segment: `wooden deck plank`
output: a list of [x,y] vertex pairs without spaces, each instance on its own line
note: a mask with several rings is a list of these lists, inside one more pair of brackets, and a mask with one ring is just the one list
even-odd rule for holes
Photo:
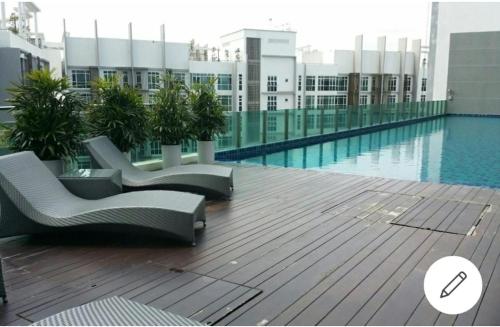
[[[207,229],[197,232],[197,247],[190,247],[171,242],[136,237],[107,239],[88,237],[83,241],[37,237],[19,237],[0,240],[0,253],[4,258],[4,272],[10,302],[8,306],[0,306],[0,324],[26,324],[70,307],[113,296],[120,296],[190,317],[208,324],[355,324],[445,324],[500,324],[497,306],[500,296],[500,191],[486,188],[428,183],[293,169],[234,165],[235,190],[231,201],[211,201],[207,203]],[[440,257],[454,254],[469,258],[478,266],[483,277],[484,291],[480,302],[469,312],[456,316],[441,315],[429,305],[423,293],[422,282],[427,268]],[[472,235],[468,236],[433,231],[426,228],[462,233],[475,222],[480,207],[491,204]],[[389,222],[410,222],[414,227],[393,225]]]

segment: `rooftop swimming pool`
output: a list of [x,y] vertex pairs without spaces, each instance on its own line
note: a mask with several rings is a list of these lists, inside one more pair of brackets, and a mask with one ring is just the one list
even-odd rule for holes
[[447,116],[432,120],[322,143],[263,155],[239,161],[240,163],[309,169],[324,169],[342,173],[393,178],[409,180],[471,185],[500,188],[500,118]]

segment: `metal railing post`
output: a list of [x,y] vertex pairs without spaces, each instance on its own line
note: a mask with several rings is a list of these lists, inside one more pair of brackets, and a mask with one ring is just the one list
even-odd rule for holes
[[304,108],[303,115],[303,137],[307,137],[307,133],[308,117],[308,109],[306,108]]
[[262,135],[262,144],[266,144],[267,142],[267,118],[268,112],[266,111],[262,111],[263,122],[262,123],[263,128]]
[[323,135],[324,131],[324,110],[323,106],[320,110],[320,135]]
[[337,132],[338,132],[338,112],[337,108],[333,108],[333,112],[334,118],[333,116],[334,124],[334,131]]
[[241,148],[241,129],[242,125],[241,118],[241,112],[235,112],[236,120],[236,148]]
[[292,111],[287,109],[285,110],[284,111],[284,140],[288,140],[289,136],[289,111]]

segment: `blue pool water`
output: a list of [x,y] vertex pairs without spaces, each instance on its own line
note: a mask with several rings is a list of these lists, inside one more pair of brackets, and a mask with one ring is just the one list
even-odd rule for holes
[[433,120],[323,143],[268,154],[243,160],[239,162],[256,164],[309,169],[325,169],[341,173],[394,178],[410,180],[472,185],[500,188],[500,118],[447,116]]

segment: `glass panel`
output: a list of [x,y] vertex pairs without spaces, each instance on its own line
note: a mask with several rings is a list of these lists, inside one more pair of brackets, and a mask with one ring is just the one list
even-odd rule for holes
[[246,147],[261,144],[262,140],[261,127],[262,122],[261,115],[261,111],[248,111],[244,112],[241,112],[241,147]]
[[285,140],[285,120],[286,110],[280,110],[276,111],[267,111],[267,143],[279,142]]
[[306,111],[299,109],[292,109],[294,110],[289,110],[288,115],[289,122],[288,123],[289,132],[288,137],[290,139],[294,139],[301,138],[305,135],[303,134],[304,130],[304,112]]
[[348,126],[348,124],[347,117],[348,119],[347,110],[349,110],[345,107],[338,107],[337,109],[336,107],[337,113],[337,119],[338,117],[337,124],[337,131],[342,131],[347,130]]
[[359,111],[359,106],[349,106],[350,114],[350,127],[351,129],[355,129],[359,128],[359,118],[360,120]]
[[216,137],[215,147],[216,151],[223,150],[227,150],[236,148],[236,143],[237,123],[238,115],[235,115],[236,112],[226,112],[226,132]]
[[321,110],[319,109],[308,109],[307,112],[307,136],[311,136],[320,135],[321,131]]
[[323,118],[323,134],[326,134],[335,132],[335,109],[331,108],[327,108],[329,109],[324,109]]

